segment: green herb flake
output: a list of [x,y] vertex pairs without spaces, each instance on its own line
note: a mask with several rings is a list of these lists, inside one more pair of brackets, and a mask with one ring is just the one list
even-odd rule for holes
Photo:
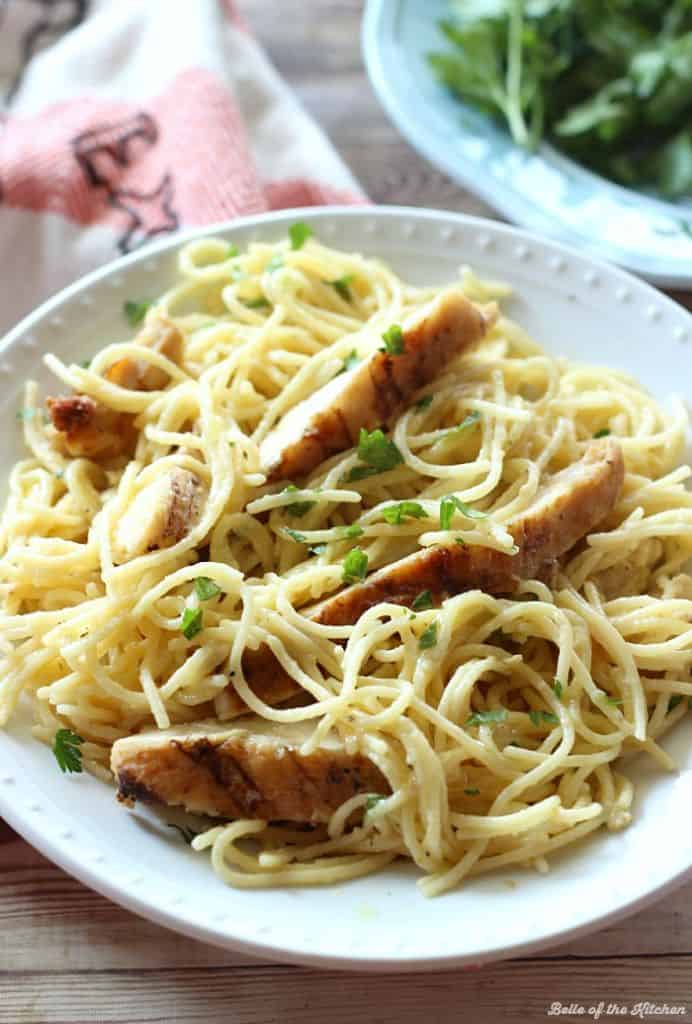
[[252,310],[263,309],[267,309],[271,308],[271,303],[263,296],[250,300],[243,300],[243,305],[247,308]]
[[60,728],[55,735],[52,750],[60,769],[64,773],[79,773],[83,772],[82,761],[82,753],[79,748],[84,742],[84,738],[67,728]]
[[404,354],[405,348],[405,340],[402,328],[397,324],[393,324],[381,335],[385,345],[379,350],[391,356]]
[[389,525],[401,525],[408,518],[418,519],[427,517],[426,511],[418,502],[408,501],[403,501],[386,507],[381,510],[382,517]]
[[392,440],[386,437],[381,429],[377,429],[369,433],[365,428],[361,428],[359,433],[358,454],[361,461],[378,472],[382,472],[390,470],[403,462],[403,456]]
[[[306,500],[291,503],[283,506],[283,510],[290,516],[298,518],[303,516],[316,505],[316,501]],[[284,494],[296,492],[300,489],[295,484],[288,484],[281,493]]]
[[358,547],[354,547],[347,555],[343,562],[342,577],[344,582],[351,583],[362,581],[366,576],[368,564],[368,555]]
[[85,369],[89,369],[89,368],[91,364],[91,359],[83,359],[85,360],[81,360],[78,364],[81,368]]
[[434,604],[431,591],[429,590],[424,590],[417,595],[413,600],[411,604],[411,610],[418,611],[428,610],[434,607]]
[[186,607],[183,612],[180,624],[181,630],[186,639],[191,640],[203,629],[203,612],[200,607],[194,608]]
[[134,328],[141,324],[150,308],[154,304],[149,300],[129,300],[124,302],[123,307],[123,311],[129,325]]
[[419,650],[427,650],[436,646],[438,638],[438,624],[435,621],[428,626],[419,639]]
[[301,249],[305,243],[313,234],[312,229],[305,222],[297,222],[289,227],[288,232],[291,249],[295,251]]
[[364,531],[363,527],[356,523],[342,528],[341,536],[345,539],[355,539],[363,535]]
[[349,286],[354,279],[355,275],[352,273],[343,275],[339,278],[332,280],[325,280],[324,283],[329,285],[334,288],[338,295],[347,302],[352,302],[353,297]]
[[683,699],[681,695],[677,694],[670,697],[667,708],[667,711],[670,712],[680,705]]
[[474,410],[465,417],[463,421],[449,430],[448,434],[456,434],[464,432],[477,424],[480,419],[480,412]]
[[221,589],[213,580],[208,577],[203,576],[197,578],[194,583],[194,590],[197,597],[200,601],[207,601],[221,594]]
[[292,529],[288,528],[284,528],[284,533],[292,540],[297,543],[306,544],[308,539],[301,533]]
[[355,466],[350,469],[348,473],[342,478],[344,482],[355,482],[377,474],[381,471],[374,467],[368,466]]
[[611,432],[608,428],[603,428],[594,433],[593,438],[598,439],[610,436]]
[[477,510],[463,502],[454,494],[441,498],[439,512],[440,526],[441,530],[449,530],[452,522],[455,510],[458,511],[467,518],[476,519],[484,519],[488,518],[487,513]]
[[191,845],[193,840],[199,833],[186,826],[182,826],[172,823],[168,823],[168,827],[176,830],[187,845]]
[[534,726],[538,726],[543,723],[554,724],[558,724],[559,720],[557,716],[551,712],[532,710],[528,712],[530,720]]
[[478,726],[488,724],[494,724],[503,722],[508,718],[508,713],[505,707],[491,710],[474,712],[468,717],[465,724],[468,726]]
[[336,375],[352,370],[360,361],[360,357],[354,348],[349,355],[344,360],[341,368]]
[[480,795],[480,789],[476,788],[464,788],[464,794],[470,796],[475,796]]
[[562,700],[563,690],[563,686],[560,680],[556,677],[554,681],[553,688],[555,694],[558,700]]
[[365,812],[373,810],[376,805],[386,798],[384,795],[377,794],[373,794],[368,796],[365,802]]
[[623,706],[623,699],[617,698],[610,696],[606,696],[605,700],[607,704],[614,706]]
[[236,244],[229,242],[224,259],[227,260],[235,258],[239,255],[239,250]]
[[433,395],[426,395],[421,398],[414,403],[414,407],[418,412],[423,411],[428,409],[431,405],[433,401]]

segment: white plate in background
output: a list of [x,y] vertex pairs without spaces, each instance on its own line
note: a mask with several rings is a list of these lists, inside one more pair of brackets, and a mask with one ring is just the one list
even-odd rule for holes
[[[193,937],[250,954],[317,965],[366,970],[419,970],[478,964],[558,943],[630,913],[692,875],[692,829],[685,826],[692,801],[692,714],[662,742],[681,767],[678,775],[666,775],[642,758],[626,770],[637,781],[633,824],[621,834],[602,832],[552,860],[548,876],[517,868],[466,882],[460,890],[427,900],[416,889],[417,870],[409,865],[394,866],[379,874],[334,887],[257,891],[228,889],[213,873],[207,854],[194,854],[176,834],[141,808],[130,814],[116,803],[113,790],[88,775],[62,776],[49,749],[31,739],[22,714],[0,736],[0,814],[32,844],[74,876],[129,909]],[[0,486],[4,497],[8,471],[24,450],[15,414],[21,403],[22,383],[28,376],[55,390],[57,385],[41,365],[40,354],[48,349],[67,359],[84,359],[108,343],[126,339],[130,333],[121,313],[124,299],[154,298],[173,283],[181,238],[215,234],[244,247],[250,240],[277,240],[296,219],[308,221],[320,241],[382,258],[414,283],[442,283],[454,278],[461,263],[471,264],[480,275],[507,280],[517,291],[506,307],[551,353],[625,369],[638,377],[662,401],[675,391],[691,399],[692,318],[684,309],[626,273],[506,225],[452,214],[414,209],[353,207],[292,211],[245,219],[169,239],[97,271],[49,301],[15,328],[0,346],[0,419],[4,441],[0,458]]]

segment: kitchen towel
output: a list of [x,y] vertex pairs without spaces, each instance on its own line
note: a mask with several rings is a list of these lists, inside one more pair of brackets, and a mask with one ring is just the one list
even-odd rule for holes
[[361,190],[320,129],[310,119],[268,61],[229,0],[0,0],[0,258],[2,262],[1,335],[39,302],[88,271],[178,229],[281,208],[365,201]]

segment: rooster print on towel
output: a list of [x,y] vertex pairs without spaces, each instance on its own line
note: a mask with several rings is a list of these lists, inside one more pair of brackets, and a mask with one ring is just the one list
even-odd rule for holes
[[165,170],[151,188],[128,187],[128,172],[143,151],[156,145],[159,137],[159,130],[153,117],[144,111],[112,124],[103,124],[84,131],[71,140],[74,155],[90,188],[103,190],[105,201],[124,215],[124,226],[117,239],[118,250],[124,255],[157,235],[175,230],[179,227],[179,218],[173,206],[173,178],[170,170]]

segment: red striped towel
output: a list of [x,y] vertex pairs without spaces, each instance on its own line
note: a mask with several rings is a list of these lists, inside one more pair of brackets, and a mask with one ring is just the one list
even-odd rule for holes
[[0,311],[0,334],[41,300],[89,270],[177,229],[285,207],[365,201],[359,187],[321,132],[296,102],[242,23],[231,0],[5,0],[0,5],[0,95],[6,97],[0,125],[0,251],[3,257],[3,299]]

